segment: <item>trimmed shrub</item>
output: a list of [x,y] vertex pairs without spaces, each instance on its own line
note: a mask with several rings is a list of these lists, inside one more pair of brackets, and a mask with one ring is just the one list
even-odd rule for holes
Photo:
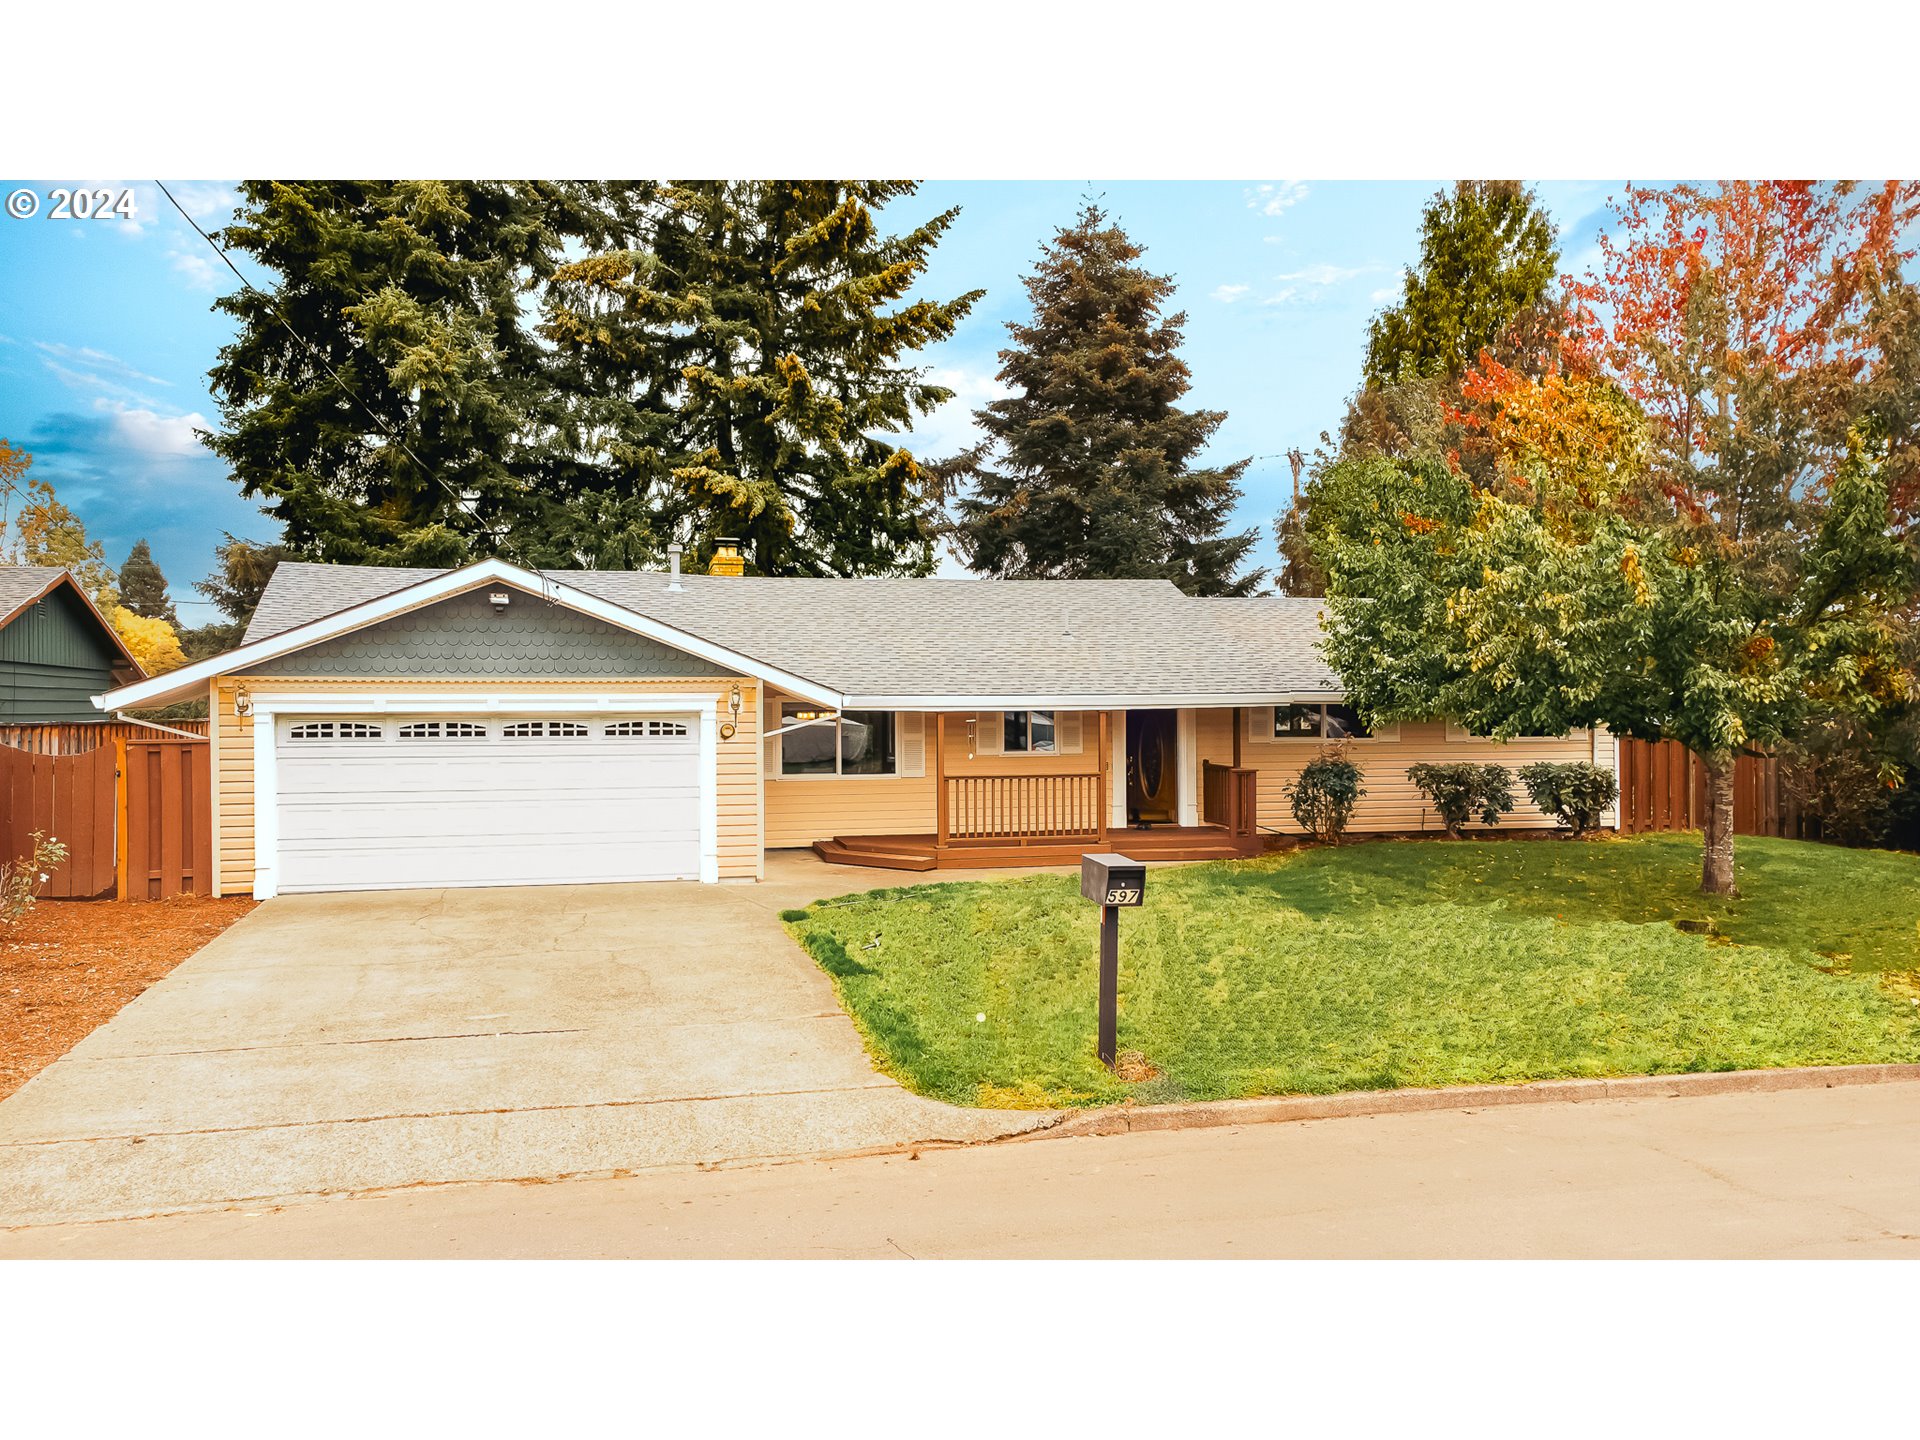
[[1324,843],[1336,844],[1348,824],[1357,801],[1365,794],[1360,769],[1347,758],[1345,747],[1336,745],[1322,750],[1284,790],[1296,822]]
[[1539,762],[1521,768],[1518,773],[1533,803],[1576,836],[1585,836],[1598,828],[1602,812],[1618,798],[1617,779],[1611,771],[1588,762]]
[[1419,763],[1406,770],[1407,777],[1435,808],[1450,838],[1460,838],[1461,827],[1477,815],[1484,826],[1497,826],[1501,813],[1512,808],[1515,802],[1510,772],[1500,764],[1451,763]]

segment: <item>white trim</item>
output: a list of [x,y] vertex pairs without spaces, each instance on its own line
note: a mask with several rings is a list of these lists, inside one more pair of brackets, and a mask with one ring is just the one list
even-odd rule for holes
[[217,685],[208,685],[208,784],[211,792],[209,813],[211,821],[209,866],[211,877],[208,894],[217,898],[225,896],[222,878],[222,822],[220,785],[221,771],[221,754],[220,739],[221,725],[220,698]]
[[489,691],[344,691],[307,692],[270,690],[250,693],[250,716],[253,724],[254,898],[264,900],[277,896],[277,821],[276,716],[282,714],[637,714],[694,714],[700,722],[700,881],[718,882],[717,696],[709,694]]
[[1196,712],[1192,709],[1178,709],[1176,713],[1177,803],[1176,812],[1180,826],[1193,827],[1199,825],[1198,764]]
[[803,698],[844,708],[890,708],[879,706],[846,707],[836,692],[548,577],[496,559],[489,559],[424,581],[220,655],[91,698],[99,710],[149,707],[169,700],[199,684],[323,642],[407,612],[497,582],[510,584],[615,626],[789,690]]
[[1127,809],[1126,757],[1127,739],[1126,712],[1121,710],[1113,714],[1110,724],[1110,754],[1109,758],[1110,798],[1110,828],[1125,830],[1128,822]]

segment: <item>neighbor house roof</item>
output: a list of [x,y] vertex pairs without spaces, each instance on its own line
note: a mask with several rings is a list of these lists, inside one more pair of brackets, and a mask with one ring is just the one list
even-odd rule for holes
[[121,638],[68,569],[55,566],[0,565],[0,629],[4,629],[31,606],[65,585],[92,616],[109,642],[136,674],[144,675],[144,671]]
[[490,560],[457,572],[284,563],[277,569],[237,652],[174,674],[189,683],[339,633],[342,625],[373,623],[416,596],[420,603],[502,579],[672,643],[699,642],[707,658],[729,660],[778,683],[801,680],[818,696],[850,708],[934,708],[952,706],[1253,704],[1339,693],[1339,684],[1317,650],[1320,601],[1290,599],[1194,599],[1164,580],[1020,581],[879,578],[829,579],[681,576],[678,590],[659,572],[555,571],[538,574]]

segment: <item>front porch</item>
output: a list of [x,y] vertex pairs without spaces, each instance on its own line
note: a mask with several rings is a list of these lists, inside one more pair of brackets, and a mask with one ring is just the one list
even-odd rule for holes
[[1092,767],[1071,771],[992,770],[950,775],[945,769],[947,716],[936,716],[930,749],[934,759],[935,830],[927,832],[842,834],[816,841],[811,847],[821,859],[837,864],[915,871],[946,869],[1073,865],[1088,851],[1117,849],[1142,860],[1180,861],[1236,858],[1259,853],[1265,847],[1257,825],[1257,773],[1237,766],[1203,762],[1185,790],[1173,752],[1175,728],[1170,715],[1162,737],[1164,754],[1115,740],[1115,720],[1127,718],[1100,711]]

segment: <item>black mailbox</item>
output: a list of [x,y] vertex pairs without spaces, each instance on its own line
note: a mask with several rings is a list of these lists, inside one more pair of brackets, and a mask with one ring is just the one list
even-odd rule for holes
[[1084,898],[1106,906],[1139,906],[1143,904],[1145,883],[1145,865],[1117,853],[1091,853],[1082,856],[1082,893]]

